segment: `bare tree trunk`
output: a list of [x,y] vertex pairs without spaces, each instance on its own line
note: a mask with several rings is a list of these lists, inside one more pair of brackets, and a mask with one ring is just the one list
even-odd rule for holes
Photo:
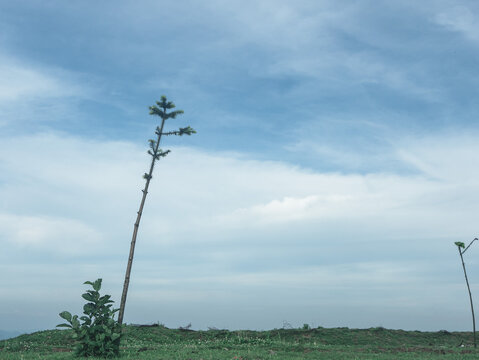
[[475,318],[473,304],[472,297],[468,280],[466,271],[465,264],[463,258],[463,251],[462,253],[460,247],[458,247],[459,252],[461,259],[465,277],[466,283],[468,290],[470,301],[471,310],[472,314],[473,324],[474,347],[476,348],[477,346],[476,341],[476,337]]
[[[118,318],[118,322],[122,325],[124,314],[125,306],[129,284],[130,276],[134,254],[135,247],[138,230],[144,206],[150,182],[152,178],[152,175],[156,158],[155,156],[152,156],[152,160],[149,172],[146,177],[146,181],[145,188],[142,190],[143,194],[136,220],[134,227],[131,243],[130,250],[126,272],[121,300],[119,313]],[[166,118],[163,117],[160,130],[158,133],[158,137],[154,151],[155,155],[158,151],[161,137]]]

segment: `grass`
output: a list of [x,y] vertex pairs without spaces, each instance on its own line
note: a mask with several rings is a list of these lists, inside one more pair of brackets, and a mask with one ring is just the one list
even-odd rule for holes
[[[191,331],[155,326],[147,327],[127,326],[121,348],[121,359],[143,359],[147,360],[174,359],[190,360],[225,359],[237,360],[270,359],[284,360],[305,359],[331,359],[335,360],[372,359],[382,360],[391,359],[479,359],[479,351],[472,347],[472,332],[429,332],[390,330],[382,328],[359,329],[337,328],[299,329],[281,329],[266,331],[229,331],[223,330]],[[13,339],[0,341],[0,359],[17,360],[44,359],[48,360],[67,359],[74,359],[71,352],[74,345],[71,330],[48,330],[20,336]]]

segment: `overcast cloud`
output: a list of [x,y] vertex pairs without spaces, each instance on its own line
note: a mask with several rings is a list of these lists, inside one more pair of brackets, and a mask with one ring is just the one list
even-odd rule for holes
[[[477,119],[478,10],[475,2],[351,2],[279,1],[131,2],[0,2],[0,247],[0,328],[6,330],[53,329],[62,310],[81,312],[83,281],[103,277],[104,289],[119,303],[133,225],[148,165],[147,144],[157,124],[148,114],[148,107],[164,93],[186,112],[168,127],[192,125],[199,133],[191,137],[166,138],[162,147],[173,151],[157,164],[139,233],[125,317],[127,323],[161,322],[173,328],[191,322],[194,328],[280,328],[285,320],[294,325],[368,327],[375,326],[424,330],[469,330],[468,300],[454,241],[470,242],[477,234],[479,151]],[[479,292],[479,266],[473,245],[466,256],[473,294]]]

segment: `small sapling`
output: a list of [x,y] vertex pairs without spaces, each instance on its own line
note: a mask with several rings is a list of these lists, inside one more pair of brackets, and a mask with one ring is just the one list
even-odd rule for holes
[[456,247],[457,246],[461,260],[465,278],[466,283],[469,295],[471,309],[472,315],[473,327],[474,345],[475,349],[477,347],[476,338],[475,316],[474,311],[473,302],[470,287],[467,275],[464,261],[463,256],[463,254],[467,251],[474,241],[479,240],[476,238],[471,241],[471,242],[466,248],[464,242],[455,242]]
[[87,281],[84,283],[92,286],[93,290],[88,290],[81,296],[89,302],[83,306],[83,310],[84,316],[73,315],[67,311],[60,312],[59,316],[68,322],[57,325],[57,327],[66,327],[74,330],[74,338],[78,341],[75,350],[75,355],[86,357],[92,356],[105,357],[113,357],[118,356],[121,337],[122,326],[118,322],[114,320],[114,315],[120,309],[111,309],[113,302],[110,295],[100,296],[99,290],[101,289],[102,278],[93,282]]

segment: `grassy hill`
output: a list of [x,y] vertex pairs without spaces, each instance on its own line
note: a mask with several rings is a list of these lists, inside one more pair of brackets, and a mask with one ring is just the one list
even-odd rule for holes
[[[235,360],[258,359],[349,359],[462,359],[479,359],[479,351],[472,347],[472,332],[428,332],[392,330],[382,328],[358,329],[336,328],[300,329],[281,329],[266,331],[232,331],[222,330],[194,331],[168,328],[161,326],[127,326],[125,330],[126,334],[122,344],[121,359],[146,359],[150,360],[167,359],[228,359]],[[74,359],[71,351],[74,345],[71,330],[48,330],[20,336],[16,338],[0,341],[0,359],[52,359]]]

